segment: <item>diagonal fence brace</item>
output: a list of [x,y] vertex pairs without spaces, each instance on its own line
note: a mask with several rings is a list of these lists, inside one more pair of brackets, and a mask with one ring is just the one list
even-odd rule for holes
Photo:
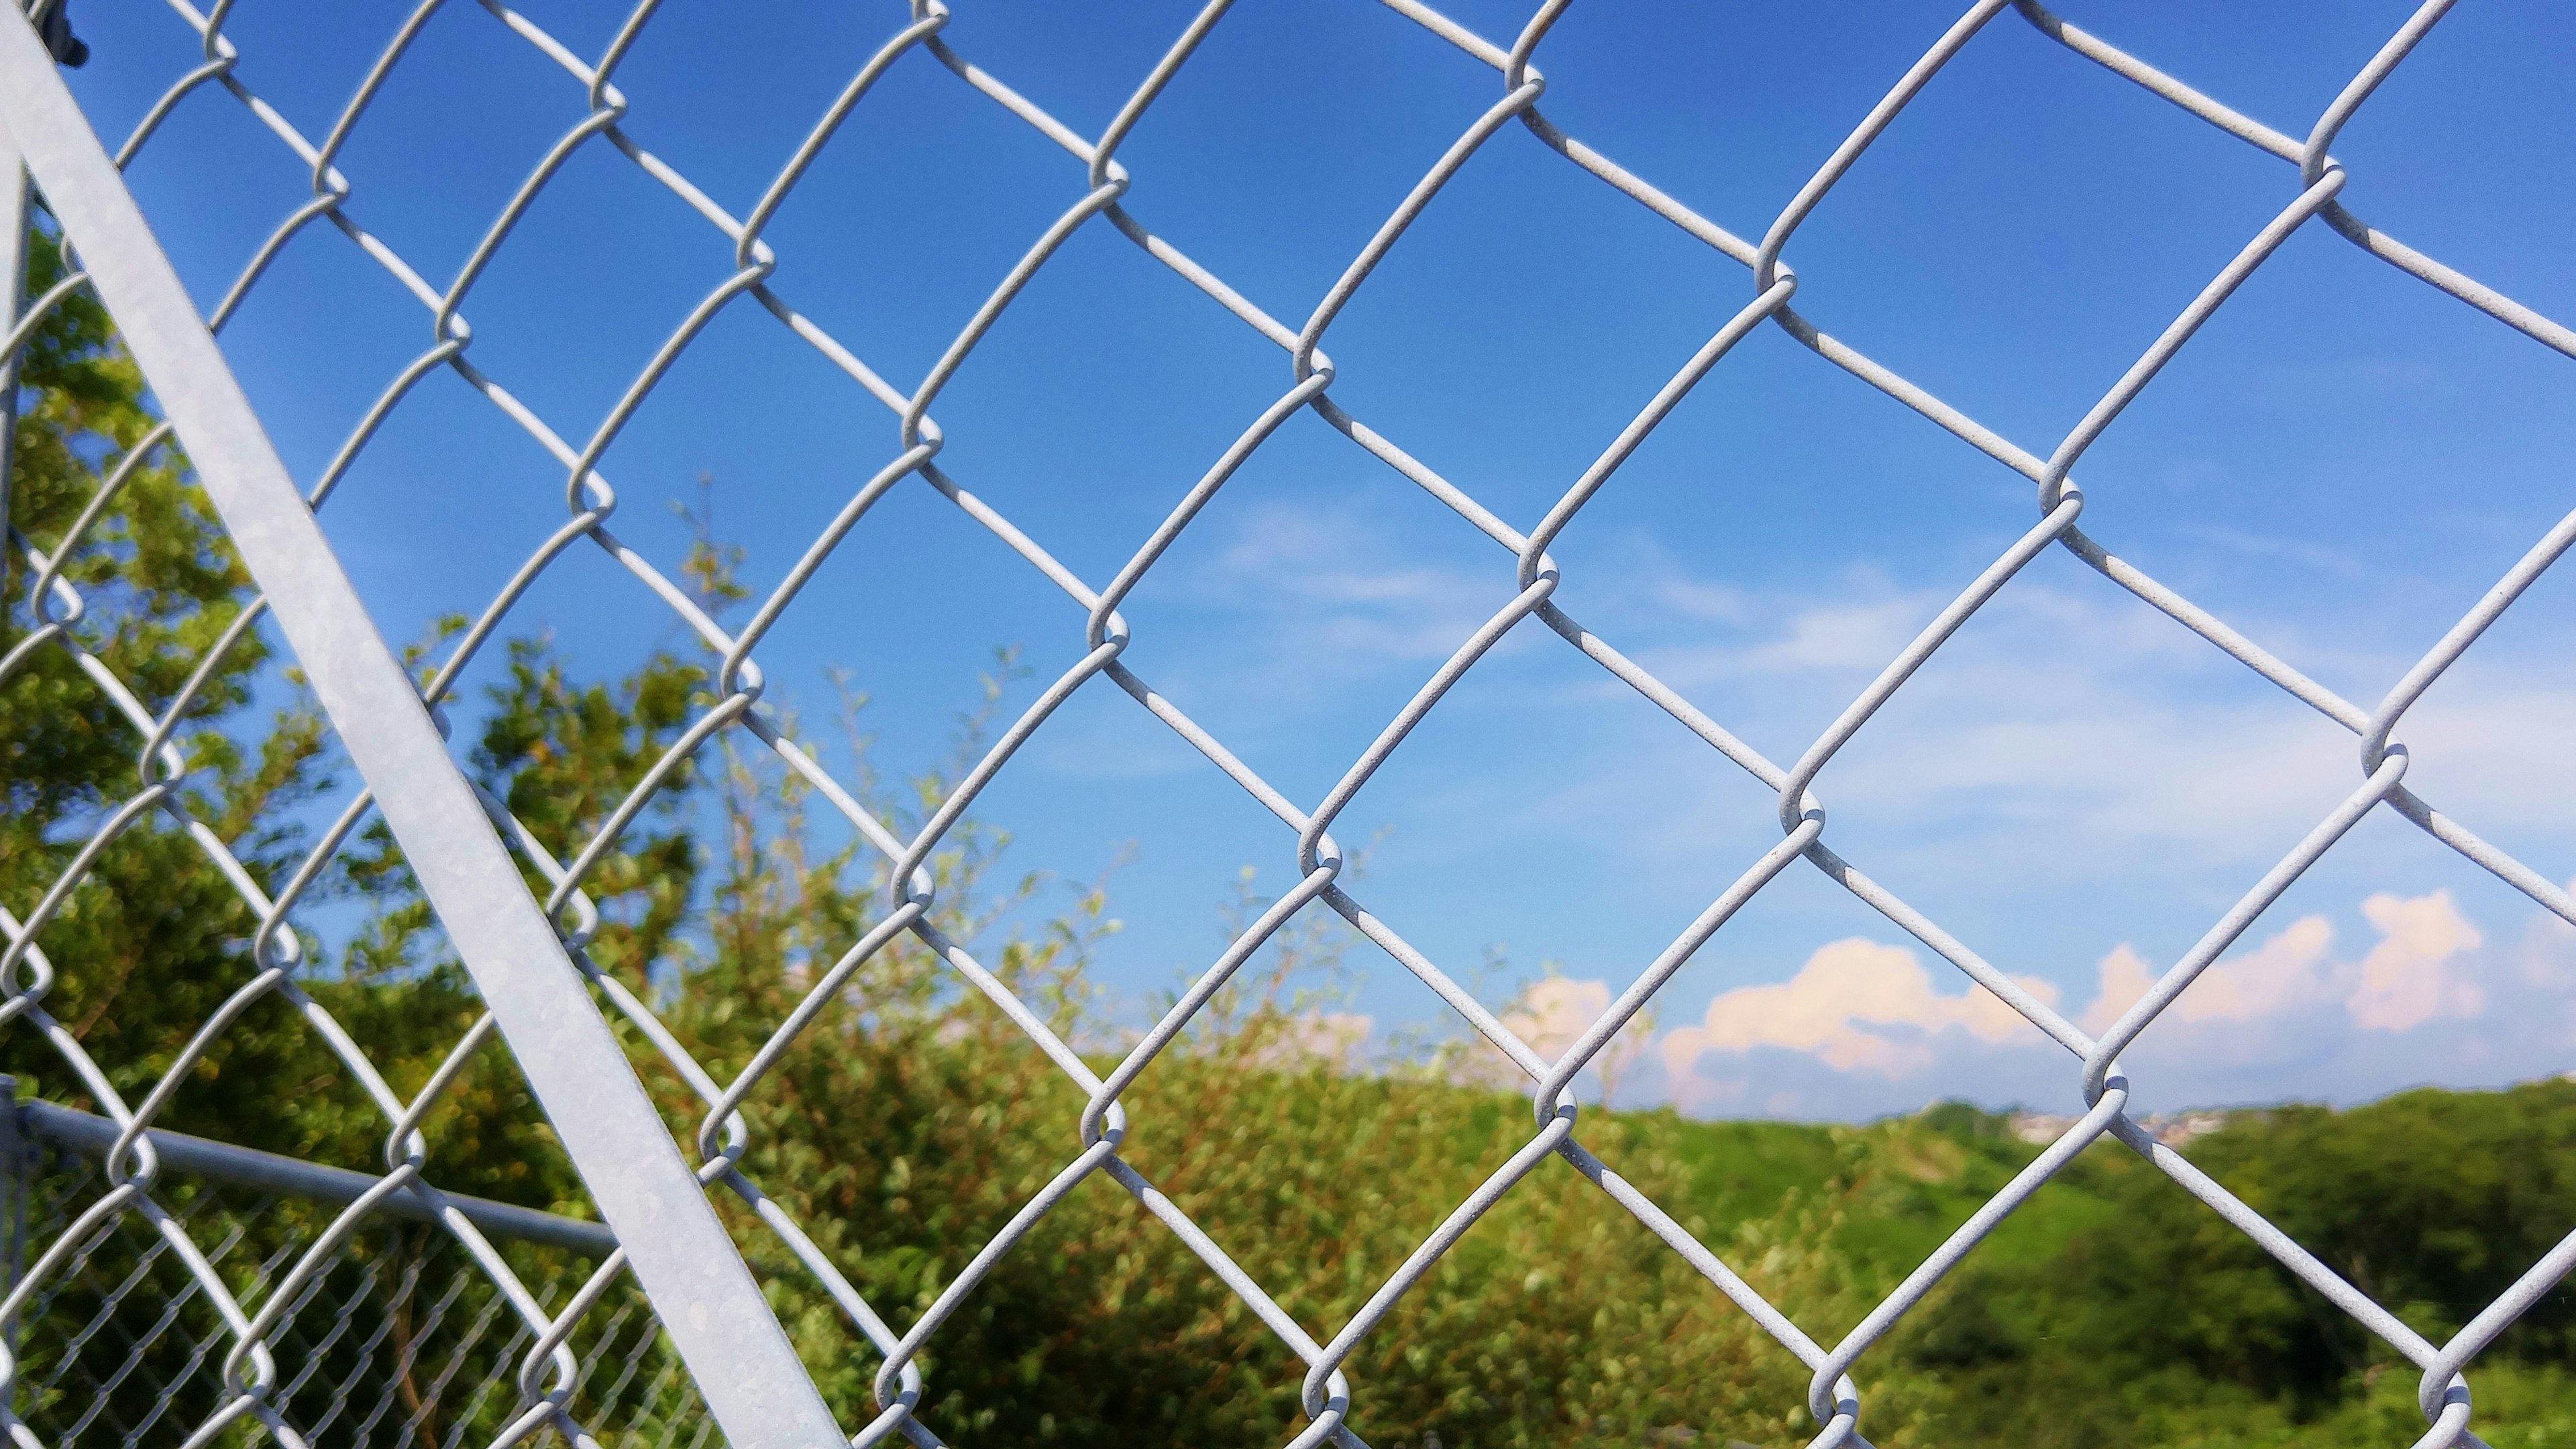
[[303,669],[492,1012],[531,1086],[730,1442],[741,1449],[839,1444],[842,1435],[762,1294],[454,761],[414,688],[375,626],[118,173],[32,27],[13,5],[0,7],[0,120],[140,365]]

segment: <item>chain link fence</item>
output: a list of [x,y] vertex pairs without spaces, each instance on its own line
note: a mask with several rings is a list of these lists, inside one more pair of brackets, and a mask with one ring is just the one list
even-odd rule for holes
[[[173,1133],[154,1134],[165,1165],[156,1187],[166,1218],[123,1215],[79,1245],[22,1303],[12,1325],[19,1347],[13,1416],[43,1443],[142,1445],[182,1439],[233,1396],[224,1379],[233,1330],[173,1245],[174,1230],[190,1243],[238,1301],[266,1301],[307,1257],[337,1211],[376,1185],[371,1178]],[[288,1416],[314,1442],[448,1449],[491,1442],[522,1409],[518,1375],[536,1334],[438,1224],[386,1214],[346,1238],[284,1296],[269,1351],[290,1368],[273,1392]],[[604,1444],[631,1449],[704,1449],[716,1430],[643,1297],[626,1283],[585,1316],[572,1342],[579,1366],[570,1407]],[[112,1120],[39,1102],[11,1109],[5,1148],[13,1290],[20,1281],[25,1243],[53,1244],[112,1188],[100,1166],[120,1133]],[[542,1307],[557,1308],[616,1247],[599,1224],[466,1198],[458,1206],[482,1226]]]
[[[409,12],[327,127],[304,128],[263,98],[261,63],[225,31],[232,5],[171,4],[203,61],[175,78],[112,162],[131,162],[202,91],[227,93],[275,142],[274,165],[310,179],[201,326],[53,69],[80,56],[59,0],[0,26],[0,114],[81,269],[14,307],[13,350],[67,297],[93,286],[115,315],[167,419],[114,460],[96,499],[53,537],[11,527],[32,620],[0,660],[0,682],[43,655],[66,657],[132,734],[139,770],[99,818],[59,821],[65,865],[35,899],[0,901],[6,1030],[53,1058],[45,1089],[95,1100],[114,1131],[95,1164],[24,1173],[27,1262],[0,1314],[14,1325],[6,1401],[20,1443],[194,1443],[258,1427],[283,1442],[507,1443],[540,1431],[601,1443],[940,1443],[917,1362],[997,1263],[1086,1178],[1105,1175],[1162,1223],[1303,1363],[1304,1424],[1291,1442],[1364,1443],[1368,1390],[1343,1372],[1355,1349],[1487,1210],[1532,1172],[1571,1170],[1589,1179],[1810,1369],[1815,1445],[1862,1444],[1864,1356],[2002,1219],[2098,1138],[2123,1142],[2420,1369],[2425,1447],[2477,1442],[2465,1369],[2576,1263],[2575,1237],[2445,1343],[2429,1341],[2126,1116],[2120,1054],[2290,886],[2368,814],[2393,811],[2558,917],[2576,924],[2576,900],[2406,784],[2407,710],[2576,538],[2576,514],[2538,541],[2383,700],[2346,700],[2079,528],[2089,448],[2273,253],[2302,228],[2321,227],[2498,324],[2575,357],[2576,333],[2371,226],[2331,148],[2345,126],[2451,7],[2429,0],[2316,118],[2276,130],[2027,0],[1979,0],[1878,101],[1777,214],[1730,230],[1556,126],[1537,58],[1568,0],[1548,0],[1511,36],[1476,33],[1417,0],[1387,1],[1491,74],[1495,97],[1403,199],[1311,309],[1278,312],[1151,227],[1151,178],[1133,178],[1117,157],[1230,1],[1212,0],[1141,78],[1099,135],[1080,134],[947,41],[939,0],[915,0],[750,204],[739,212],[651,149],[653,116],[630,112],[618,67],[657,14],[644,0],[598,54],[576,53],[524,13],[484,0],[492,22],[559,72],[587,108],[520,184],[454,276],[416,269],[366,224],[370,191],[405,179],[343,175],[339,162],[441,0]],[[1961,625],[2054,546],[2353,735],[2358,784],[2108,1030],[2089,1034],[1843,856],[1811,785]],[[2010,1005],[2066,1052],[2090,1108],[1840,1341],[1826,1342],[1770,1303],[1731,1264],[1585,1146],[1568,1086],[1717,930],[1783,872],[1813,868]],[[2028,25],[2063,48],[2063,62],[2141,88],[2281,164],[2282,205],[2063,438],[2012,440],[1826,332],[1801,309],[1790,255],[1801,225],[1894,119],[1991,26]],[[1559,605],[1550,545],[1738,342],[1766,324],[2027,481],[2037,515],[1795,760],[1768,758]],[[1545,629],[1777,794],[1780,836],[1554,1061],[1541,1054],[1371,909],[1331,831],[1344,809],[1448,692],[1510,631]],[[1291,917],[1316,902],[1443,998],[1533,1084],[1527,1144],[1423,1241],[1346,1322],[1302,1323],[1123,1156],[1123,1096]],[[1743,269],[1747,298],[1536,520],[1506,519],[1335,399],[1325,341],[1374,271],[1479,152],[1534,147],[1596,179]],[[1129,659],[1123,603],[1219,491],[1289,418],[1309,411],[1499,548],[1512,600],[1462,641],[1325,794],[1292,800],[1158,690]],[[937,920],[929,862],[996,775],[1078,690],[1122,691],[1140,726],[1172,731],[1275,817],[1299,878],[1105,1071]],[[760,1185],[742,1109],[778,1061],[874,956],[907,934],[992,1001],[1087,1098],[1060,1170],[899,1331]],[[934,410],[950,380],[1066,241],[1087,228],[1113,230],[1282,353],[1284,387],[1107,578],[1084,577],[951,472]],[[756,652],[813,575],[891,491],[927,486],[1069,599],[1081,660],[1048,684],[911,831],[883,818],[764,702]],[[881,857],[889,892],[871,928],[817,963],[801,1004],[741,1071],[718,1076],[586,950],[598,928],[593,875],[676,772],[713,738],[769,752]],[[828,146],[859,144],[871,90],[893,67],[929,63],[1063,152],[1080,197],[1034,239],[924,376],[905,384],[796,308],[763,238]],[[675,565],[632,549],[609,526],[620,502],[599,461],[691,346],[721,314],[761,311],[883,409],[889,442],[870,476],[738,629],[702,608]],[[463,779],[433,730],[453,686],[534,584],[578,549],[600,549],[718,658],[714,704],[694,718],[592,838],[559,855],[487,794],[465,811]],[[460,379],[562,466],[568,515],[432,663],[425,685],[400,673],[311,525],[355,460],[427,377]],[[468,313],[494,259],[577,154],[609,149],[700,216],[735,270],[673,330],[606,417],[548,419],[477,361]],[[259,927],[247,969],[203,1031],[140,1088],[47,1010],[55,983],[93,964],[47,954],[48,931],[105,853],[131,832],[176,832],[217,861]],[[428,315],[434,341],[393,377],[334,458],[296,497],[211,345],[291,239],[335,230]],[[383,1130],[388,1174],[342,1207],[285,1209],[183,1171],[144,1131],[256,1000],[283,1000],[364,1086]],[[294,923],[306,894],[378,811],[420,873],[490,1008],[407,1096],[297,970],[308,950]],[[222,656],[273,617],[372,789],[349,803],[299,865],[264,881],[191,813],[181,727]],[[163,450],[184,445],[266,594],[240,611],[174,688],[142,689],[104,663],[92,612],[110,609],[74,564],[128,545],[92,535],[117,490]],[[540,1260],[483,1228],[430,1182],[421,1124],[468,1059],[498,1033],[521,1063],[622,1249]],[[833,1424],[698,1184],[757,1227],[766,1261],[794,1264],[866,1343],[876,1411],[862,1422]],[[638,1090],[608,1018],[689,1085],[702,1103],[684,1160]],[[636,1282],[671,1323],[667,1359]]]

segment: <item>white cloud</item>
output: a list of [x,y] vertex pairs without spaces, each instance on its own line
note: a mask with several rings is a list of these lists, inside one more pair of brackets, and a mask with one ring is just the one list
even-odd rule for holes
[[2366,1029],[2403,1032],[2439,1017],[2474,1017],[2485,1006],[2485,991],[2462,975],[2458,958],[2483,944],[2482,934],[2456,910],[2448,890],[2409,900],[2382,893],[2363,901],[2362,910],[2384,937],[2359,965],[2359,981],[2346,1001],[2354,1020]]
[[[2050,552],[1998,596],[1864,727],[1815,783],[1834,820],[1826,838],[1862,869],[2000,961],[2053,978],[2071,1014],[2097,1030],[2146,990],[2173,950],[2349,793],[2360,776],[2354,737],[2073,560]],[[1444,961],[1508,938],[1601,964],[1645,959],[1776,833],[1763,794],[1681,729],[1533,623],[1441,715],[1351,809],[1344,837],[1393,828],[1369,902]],[[2576,935],[2498,951],[2437,883],[2476,895],[2467,873],[2422,875],[2421,836],[2379,811],[2302,888],[2341,892],[2338,909],[2265,930],[2202,975],[2129,1055],[2141,1091],[2177,1094],[2170,1106],[2382,1091],[2424,1080],[2506,1080],[2576,1046]],[[1145,671],[1285,787],[1328,781],[1425,672],[1489,615],[1509,580],[1509,558],[1464,546],[1415,549],[1364,501],[1333,509],[1248,508],[1216,516],[1149,588]],[[2067,1105],[2070,1059],[1927,951],[1824,937],[1865,926],[1782,886],[1729,931],[1730,954],[1801,965],[1794,979],[1664,1007],[1680,1021],[1638,1076],[1698,1105],[1844,1116],[1918,1105],[1933,1092]],[[1564,606],[1777,762],[1790,762],[1945,601],[1948,582],[1844,568],[1776,584],[1699,578],[1643,537],[1570,564]],[[2480,832],[2536,850],[2564,846],[2576,759],[2552,745],[2576,727],[2576,687],[2557,687],[2508,634],[2458,665],[2402,724],[2413,788]],[[2366,707],[2429,641],[2260,597],[2221,610],[2259,642]],[[1522,1002],[1514,1025],[1554,1056],[1626,980],[1607,983],[1565,980]],[[2509,971],[2565,964],[2555,993]],[[1585,901],[1579,925],[1551,902]]]
[[[2039,577],[2036,569],[1981,610],[1834,758],[1814,787],[1838,822],[1860,822],[1878,838],[1855,862],[1904,893],[1973,876],[1980,890],[2003,878],[2031,888],[2105,884],[2126,892],[2148,877],[2234,872],[2270,860],[2327,812],[2359,779],[2353,736],[2098,577]],[[1568,607],[1743,739],[1784,765],[1797,757],[1946,600],[1855,574],[1832,587],[1750,597],[1742,622],[1694,626],[1686,643],[1635,600],[1577,598]],[[1532,826],[1579,829],[1651,881],[1706,873],[1708,831],[1699,812],[1640,812],[1634,802],[1667,797],[1664,781],[1706,778],[1711,750],[1658,715],[1632,711],[1624,728],[1591,736],[1577,723],[1564,736],[1582,783],[1496,807],[1546,814]],[[2546,745],[2544,700],[2517,700],[2489,725],[2440,715],[2434,698],[2404,731],[2422,759],[2471,746],[2434,797],[2482,822],[2528,816],[2529,801],[2498,813],[2478,782],[2526,765],[2576,782],[2576,767],[2521,759]],[[2264,642],[2340,681],[2388,662],[2325,658],[2286,630],[2246,620]],[[1628,687],[1593,672],[1574,674],[1561,705],[1592,719]],[[1743,810],[1729,780],[1711,808]]]
[[[2038,1042],[2039,1032],[2005,1002],[1973,984],[1962,995],[1942,995],[1913,951],[1852,937],[1819,947],[1789,982],[1733,989],[1712,1000],[1700,1025],[1680,1027],[1663,1037],[1662,1054],[1668,1071],[1676,1082],[1690,1075],[1700,1055],[1712,1051],[1742,1053],[1761,1047],[1778,1047],[1809,1054],[1835,1068],[1893,1078],[1916,1074],[1934,1062],[1938,1037],[1953,1030],[1989,1044],[2025,1037]],[[2036,997],[2053,1005],[2059,993],[2053,984],[2034,978],[2015,978]]]
[[[2535,927],[2514,963],[2479,954],[2486,938],[2445,889],[2414,896],[2373,893],[2358,908],[2379,938],[2358,960],[2337,957],[2335,926],[2325,915],[2306,915],[2202,972],[2123,1056],[2168,1106],[2389,1090],[2425,1079],[2437,1061],[2460,1056],[2473,1029],[2512,1039],[2467,1049],[2522,1074],[2548,1067],[2571,1045],[2565,989],[2576,932]],[[1883,1111],[1956,1090],[1989,1102],[2053,1099],[2072,1084],[2072,1060],[1999,999],[1977,987],[1948,995],[1912,949],[1852,937],[1822,946],[1789,981],[1730,990],[1712,1000],[1702,1021],[1667,1032],[1659,1041],[1667,1094],[1687,1107],[1796,1114],[1849,1113],[1861,1102]],[[2098,993],[2076,1019],[2099,1034],[2149,991],[2162,972],[2124,942],[2097,962]],[[2509,1023],[2485,1020],[2494,990],[2515,993],[2526,1008]],[[2059,994],[2047,981],[2015,978],[2052,1006]]]
[[[1436,663],[1449,657],[1513,597],[1511,559],[1489,545],[1481,557],[1466,539],[1426,556],[1401,547],[1365,499],[1317,510],[1264,502],[1204,517],[1151,573],[1123,610],[1140,644],[1126,662],[1265,773],[1319,740],[1368,740]],[[1502,640],[1495,652],[1506,655],[1532,648],[1543,628],[1531,627]],[[1117,728],[1137,728],[1130,705]]]
[[1605,981],[1549,976],[1529,985],[1515,1006],[1499,1015],[1503,1023],[1548,1061],[1555,1062],[1607,1009],[1612,995]]
[[[2314,914],[2297,920],[2243,956],[2222,959],[2204,970],[2158,1020],[2243,1021],[2269,1016],[2328,997],[2334,988],[2324,964],[2334,936],[2330,921]],[[2079,1021],[2088,1032],[2102,1033],[2145,994],[2162,972],[2150,967],[2124,942],[2100,961],[2100,993]]]
[[[1266,503],[1217,531],[1223,545],[1214,556],[1194,563],[1185,554],[1149,576],[1145,597],[1214,606],[1223,611],[1293,619],[1293,628],[1260,630],[1278,653],[1250,661],[1253,674],[1302,679],[1314,655],[1348,655],[1382,665],[1444,659],[1509,596],[1510,560],[1499,555],[1481,572],[1403,556],[1360,508],[1316,512]],[[1165,632],[1187,620],[1158,620]],[[1239,651],[1241,638],[1229,634],[1228,643]]]
[[[1888,880],[1935,881],[1973,859],[1982,879],[2004,871],[2026,881],[2135,880],[2142,866],[2164,871],[2266,865],[2360,781],[2355,737],[2089,570],[2050,554],[1973,617],[1823,771],[1814,788],[1830,810],[1896,828],[1897,844],[1860,863]],[[1779,763],[1791,761],[1947,600],[1939,591],[1904,591],[1862,571],[1829,586],[1746,596],[1739,620],[1677,634],[1636,598],[1577,608],[1616,643]],[[2565,800],[2576,797],[2576,758],[2552,745],[2576,727],[2576,690],[2537,682],[2525,661],[2473,652],[2406,718],[2397,733],[2414,755],[2408,782],[2451,814],[2488,831],[2509,827],[2562,832]],[[2363,652],[2325,645],[2281,619],[2235,618],[2258,641],[2366,706],[2412,662],[2411,647]],[[1676,775],[1708,752],[1705,745],[1651,719],[1644,734],[1605,742],[1593,777],[1606,797],[1635,799],[1642,781]],[[1630,831],[1624,837],[1647,870],[1673,857],[1671,840]],[[1588,677],[1585,707],[1626,686]]]
[[1289,1071],[1301,1071],[1321,1063],[1340,1071],[1364,1067],[1366,1049],[1375,1032],[1376,1022],[1372,1015],[1334,1011],[1303,1011],[1265,1024],[1251,1057],[1263,1066]]
[[[1526,986],[1512,1004],[1497,1015],[1500,1022],[1551,1064],[1559,1060],[1608,1011],[1613,994],[1608,981],[1550,975]],[[1652,1013],[1642,1013],[1625,1024],[1592,1059],[1586,1070],[1598,1081],[1605,1096],[1614,1090],[1626,1071],[1648,1052],[1653,1022]],[[1461,1076],[1470,1081],[1519,1089],[1529,1085],[1521,1070],[1480,1037],[1463,1064]]]
[[[2330,961],[2335,930],[2324,915],[2303,916],[2243,955],[2223,959],[2203,971],[2158,1020],[2244,1022],[2276,1018],[2325,1002],[2341,1003],[2353,1023],[2369,1031],[2406,1031],[2441,1017],[2476,1017],[2485,1005],[2485,991],[2465,976],[2464,956],[2484,943],[2446,889],[2411,898],[2376,892],[2359,907],[2383,939],[2357,963]],[[2101,1033],[2142,996],[2159,976],[2124,942],[2099,963],[2100,992],[2080,1020],[2089,1032]]]
[[1743,589],[1727,584],[1690,579],[1676,574],[1651,584],[1650,593],[1655,603],[1686,619],[1741,624],[1751,617],[1751,601]]
[[1778,636],[1744,653],[1744,665],[1761,671],[1855,670],[1875,671],[1885,666],[1919,631],[1940,606],[1930,596],[1898,598],[1866,603],[1837,603],[1804,609],[1791,616]]
[[2094,1002],[2079,1018],[2078,1023],[2085,1031],[2098,1037],[2152,988],[2156,974],[2128,943],[2122,942],[2099,962],[2099,988]]
[[1353,1060],[1374,1033],[1376,1022],[1369,1014],[1338,1012],[1300,1014],[1290,1023],[1285,1045],[1293,1055],[1325,1059],[1339,1065],[1347,1065]]

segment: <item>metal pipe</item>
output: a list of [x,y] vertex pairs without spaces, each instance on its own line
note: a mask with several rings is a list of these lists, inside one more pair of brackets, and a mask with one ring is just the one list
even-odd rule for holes
[[[338,1205],[353,1201],[382,1181],[376,1176],[163,1129],[149,1129],[147,1135],[163,1167],[223,1183]],[[561,1247],[603,1257],[618,1246],[614,1232],[603,1224],[461,1194],[447,1193],[445,1201],[490,1236]],[[18,1132],[23,1136],[92,1156],[103,1156],[120,1134],[119,1126],[109,1118],[44,1101],[32,1101],[16,1107]],[[436,1220],[431,1206],[416,1195],[407,1192],[390,1195],[377,1208],[383,1215],[420,1221]]]

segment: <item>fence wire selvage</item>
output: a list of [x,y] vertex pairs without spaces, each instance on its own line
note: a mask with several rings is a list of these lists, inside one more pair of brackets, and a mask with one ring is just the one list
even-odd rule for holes
[[[234,77],[230,43],[196,14],[209,59],[152,111],[127,156],[194,86],[219,79],[314,166],[317,195],[266,243],[216,313],[227,316],[288,238],[326,214],[434,310],[436,344],[389,388],[315,488],[318,502],[412,384],[446,361],[568,466],[576,511],[469,631],[430,686],[434,702],[537,573],[583,535],[608,548],[724,656],[727,694],[566,868],[544,857],[524,828],[513,832],[581,926],[593,920],[579,882],[678,759],[730,722],[744,724],[838,807],[892,865],[893,913],[813,988],[816,1005],[896,930],[910,929],[991,997],[1093,1098],[1083,1117],[1085,1150],[1004,1231],[899,1342],[737,1169],[744,1129],[733,1111],[776,1051],[721,1088],[611,978],[593,976],[712,1104],[701,1134],[709,1176],[747,1195],[889,1357],[879,1388],[889,1406],[861,1441],[898,1430],[934,1442],[908,1409],[920,1391],[910,1358],[1004,1250],[1083,1175],[1105,1169],[1156,1212],[1311,1365],[1304,1442],[1347,1436],[1337,1365],[1458,1231],[1549,1150],[1565,1154],[1815,1368],[1822,1442],[1855,1438],[1857,1400],[1842,1371],[1995,1221],[2102,1130],[2121,1136],[2424,1368],[2430,1443],[2452,1442],[2468,1411],[2454,1371],[2512,1317],[2490,1311],[2439,1350],[2376,1307],[2119,1114],[2126,1092],[2112,1058],[2352,822],[2383,801],[2560,916],[2576,921],[2576,901],[2406,791],[2403,754],[2385,748],[2397,718],[2576,531],[2565,522],[2373,712],[2349,704],[2100,547],[2075,526],[2082,502],[2068,475],[2083,451],[2244,277],[2312,215],[2378,256],[2565,353],[2569,332],[2373,231],[2339,204],[2344,172],[2325,155],[2336,131],[2448,6],[2427,4],[2328,109],[2305,144],[2256,124],[2026,3],[2015,7],[2045,35],[2300,169],[2301,192],[2044,461],[1823,333],[1788,306],[1798,284],[1780,258],[1796,228],[1877,135],[2005,3],[1979,4],[1918,63],[1771,226],[1759,247],[1746,244],[1557,130],[1535,108],[1545,83],[1529,59],[1564,4],[1549,4],[1506,51],[1420,6],[1396,0],[1394,7],[1501,73],[1506,91],[1409,195],[1301,330],[1291,331],[1146,229],[1121,204],[1130,183],[1114,150],[1227,7],[1208,6],[1094,145],[956,54],[940,36],[946,15],[929,5],[865,66],[742,224],[620,130],[626,106],[609,79],[655,7],[641,5],[594,68],[500,5],[485,6],[587,86],[593,111],[540,163],[448,292],[437,293],[346,214],[349,190],[330,160],[435,4],[417,10],[320,149],[310,146]],[[1808,783],[1950,632],[2052,541],[2362,738],[2366,782],[2098,1042],[1831,852]],[[2090,1113],[1833,1351],[1817,1346],[1576,1142],[1562,1088],[1724,917],[1800,854],[1923,941],[2084,1060]],[[1788,771],[1771,764],[1559,609],[1545,545],[1724,351],[1764,319],[2040,485],[2043,520],[1970,587]],[[1666,951],[1554,1068],[1338,885],[1329,823],[1438,697],[1506,630],[1532,614],[1781,794],[1785,838]],[[1542,1133],[1425,1245],[1329,1346],[1319,1346],[1115,1152],[1123,1129],[1114,1099],[1234,968],[1301,904],[1318,897],[1395,955],[1537,1081]],[[1556,151],[1753,271],[1757,294],[1526,537],[1333,403],[1323,333],[1412,219],[1475,150],[1514,119]],[[1116,605],[1251,450],[1305,406],[1515,553],[1519,595],[1440,670],[1312,815],[1299,810],[1129,669]],[[1298,832],[1301,879],[1103,1082],[993,976],[933,928],[917,869],[994,772],[1064,697],[1104,672]],[[940,468],[929,407],[992,322],[1067,236],[1098,214],[1290,354],[1296,385],[1245,434],[1107,589],[1094,593]],[[878,495],[917,471],[1086,607],[1088,654],[1013,726],[910,842],[895,838],[755,708],[760,680],[748,653],[822,558]],[[916,46],[1086,163],[1090,191],[1040,239],[914,392],[900,393],[767,286],[775,262],[758,231],[884,68]],[[616,500],[592,466],[699,328],[746,291],[897,414],[904,454],[864,488],[738,637],[727,635],[603,525]],[[738,271],[690,315],[579,451],[465,360],[464,293],[572,151],[600,134],[733,239]],[[2564,1244],[2497,1306],[2528,1302],[2563,1270]],[[811,1016],[800,1009],[775,1047]]]

